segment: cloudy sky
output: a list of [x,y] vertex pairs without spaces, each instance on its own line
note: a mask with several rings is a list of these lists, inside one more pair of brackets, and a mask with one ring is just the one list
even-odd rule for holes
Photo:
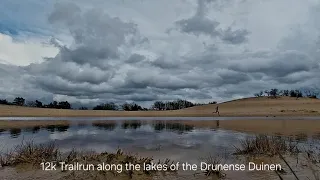
[[316,0],[146,0],[76,0],[0,0],[0,98],[12,99],[16,96],[22,96],[29,100],[39,99],[44,101],[65,100],[78,104],[90,105],[108,101],[118,102],[135,101],[142,105],[147,105],[156,100],[165,100],[186,99],[196,102],[221,101],[248,96],[261,90],[272,88],[318,88],[320,84],[320,20],[320,1]]

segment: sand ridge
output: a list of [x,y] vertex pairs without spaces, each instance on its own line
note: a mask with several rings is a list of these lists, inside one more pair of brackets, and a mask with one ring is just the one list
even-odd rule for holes
[[[276,98],[264,97],[258,97],[256,98],[247,98],[235,100],[218,104],[221,117],[222,116],[249,116],[247,117],[254,116],[320,116],[320,99],[304,98],[280,97]],[[179,110],[157,111],[154,110],[150,111],[118,111],[96,110],[72,110],[56,109],[36,108],[4,105],[0,105],[0,116],[3,117],[206,117],[217,116],[217,114],[212,113],[217,105],[215,104],[211,104],[207,105],[197,106]]]

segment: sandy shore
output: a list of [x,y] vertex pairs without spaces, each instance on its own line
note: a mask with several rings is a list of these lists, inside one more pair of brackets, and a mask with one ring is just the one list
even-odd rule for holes
[[70,122],[68,121],[59,120],[55,121],[37,121],[34,120],[30,121],[0,121],[0,129],[20,128],[25,128],[40,127],[44,127],[52,125],[70,125]]
[[312,135],[316,135],[320,137],[320,120],[227,120],[225,121],[179,121],[179,123],[190,125],[201,128],[216,128],[218,127],[222,129],[231,130],[241,132],[257,134],[268,134],[273,135],[277,134],[286,135],[297,135],[301,134]]
[[[295,99],[297,98],[283,97],[275,98],[262,97],[258,98],[249,98],[236,100],[219,104],[220,116],[320,116],[320,99],[303,98]],[[218,116],[212,113],[215,109],[216,105],[208,105],[198,106],[180,110],[166,111],[123,111],[79,110],[46,109],[42,108],[35,108],[14,106],[0,105],[0,116],[3,117],[54,117],[198,117]]]

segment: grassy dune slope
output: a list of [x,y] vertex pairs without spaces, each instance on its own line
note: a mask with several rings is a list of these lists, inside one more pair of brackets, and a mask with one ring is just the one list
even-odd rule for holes
[[[320,116],[320,99],[303,98],[279,97],[275,99],[266,97],[260,97],[258,98],[250,98],[240,99],[222,103],[219,104],[220,115],[223,116]],[[217,105],[211,104],[209,105],[198,106],[180,110],[168,111],[137,111],[133,112],[125,111],[110,111],[78,110],[45,109],[41,108],[36,108],[13,106],[0,105],[0,116],[29,116],[48,117],[52,116],[59,117],[95,117],[99,117],[103,116],[108,117],[114,117],[119,116],[123,117],[136,116],[146,117],[159,116],[163,117],[168,116],[218,116],[212,113]]]

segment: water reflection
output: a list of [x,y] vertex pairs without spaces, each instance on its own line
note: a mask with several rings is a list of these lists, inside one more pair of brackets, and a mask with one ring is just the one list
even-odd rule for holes
[[[79,122],[81,123],[77,123],[77,127],[81,128],[84,127],[88,126],[88,124],[84,122]],[[99,124],[98,122],[97,124]]]
[[[106,130],[110,131],[114,130],[117,126],[117,124],[115,123],[106,123],[100,122],[102,123],[92,123],[92,126],[98,128],[100,130]],[[85,127],[83,124],[79,127]]]
[[295,140],[299,142],[303,142],[308,140],[308,135],[303,133],[298,133],[300,134],[297,134],[294,136]]
[[165,123],[156,123],[154,126],[154,130],[159,131],[157,132],[162,131],[166,129],[166,127]]
[[68,125],[56,125],[55,129],[59,132],[64,132],[68,130],[70,126]]
[[313,135],[312,136],[313,139],[320,139],[320,132],[318,133],[316,133]]
[[34,134],[38,133],[40,130],[41,129],[40,126],[33,126],[35,127],[25,128],[24,131],[26,132],[30,132]]
[[136,129],[140,128],[142,123],[139,121],[129,121],[127,122],[123,122],[121,126],[123,129]]
[[1,134],[6,131],[10,131],[9,132],[13,138],[17,138],[21,135],[21,131],[28,133],[36,134],[44,130],[52,134],[56,132],[66,132],[72,127],[78,129],[86,129],[92,127],[97,128],[95,129],[100,130],[113,131],[118,128],[118,129],[131,130],[129,129],[136,130],[142,128],[143,126],[147,126],[154,129],[154,131],[158,132],[167,131],[174,132],[179,134],[192,131],[195,127],[191,125],[181,124],[182,123],[164,122],[148,123],[144,124],[143,122],[139,121],[135,121],[113,122],[105,122],[101,121],[103,122],[93,122],[88,124],[86,123],[82,123],[71,125],[56,125],[36,126],[23,128],[22,130],[19,128],[4,129],[0,129],[0,134]]
[[19,128],[13,128],[9,130],[10,134],[12,138],[15,138],[19,137],[20,133],[21,135],[21,129]]
[[1,129],[0,127],[0,135],[7,130],[4,129]]
[[[195,124],[185,123],[177,121],[100,121],[88,122],[83,121],[74,123],[55,125],[39,125],[31,127],[21,128],[0,128],[0,135],[6,134],[6,130],[12,138],[16,138],[25,133],[36,134],[42,132],[49,132],[50,134],[61,133],[71,133],[70,128],[74,130],[79,130],[80,134],[90,130],[92,134],[96,130],[103,131],[108,131],[113,132],[123,130],[134,130],[138,133],[147,130],[151,133],[155,133],[170,132],[178,134],[189,133],[195,130],[202,130],[206,129],[213,130],[213,129],[217,130],[217,126],[199,126]],[[316,139],[320,140],[320,131],[319,133],[313,134],[309,136],[304,133],[295,134],[290,136],[296,141],[301,142],[308,141],[308,139]],[[285,135],[278,133],[274,133],[273,136],[280,137]]]
[[[113,131],[117,128],[127,130],[125,129],[130,129],[135,130],[141,128],[143,127],[141,126],[148,126],[154,129],[156,132],[169,131],[181,134],[181,133],[188,132],[192,131],[195,127],[191,125],[181,124],[182,123],[164,122],[159,122],[147,124],[143,124],[143,122],[139,121],[135,121],[113,122],[105,122],[101,121],[103,122],[92,122],[92,124],[82,123],[76,124],[72,126],[70,125],[58,125],[36,126],[24,128],[23,127],[23,132],[31,133],[34,134],[38,133],[42,130],[46,130],[52,134],[56,132],[67,132],[69,128],[74,127],[74,128],[85,129],[91,127],[93,127],[99,130]],[[8,130],[10,131],[9,133],[11,134],[13,138],[18,138],[21,134],[21,129],[19,128],[14,128],[10,129],[0,129],[0,134]]]
[[194,128],[194,126],[190,125],[183,124],[179,123],[163,122],[158,122],[153,125],[155,131],[160,132],[164,130],[171,131],[179,133],[182,133],[192,131]]
[[55,126],[54,125],[50,125],[45,127],[48,131],[52,133],[55,132]]
[[[0,143],[8,145],[9,149],[17,145],[26,140],[32,140],[38,143],[44,143],[54,141],[61,150],[67,151],[71,149],[91,150],[101,152],[105,151],[110,152],[116,151],[117,147],[132,153],[137,153],[162,159],[169,158],[173,160],[197,162],[200,156],[204,157],[211,154],[222,152],[228,154],[234,153],[234,147],[240,146],[241,140],[245,140],[249,137],[254,137],[256,134],[249,134],[233,131],[224,130],[220,128],[216,128],[216,122],[212,122],[214,130],[208,128],[210,124],[205,124],[187,123],[176,121],[93,121],[85,123],[74,122],[64,125],[41,125],[20,129],[21,128],[1,129]],[[292,137],[292,139],[302,141],[312,137],[302,133]],[[280,134],[276,134],[277,137],[284,137]]]
[[54,133],[56,131],[60,132],[64,132],[68,130],[70,127],[69,125],[49,125],[44,127],[48,130],[46,131],[48,131],[52,133]]

